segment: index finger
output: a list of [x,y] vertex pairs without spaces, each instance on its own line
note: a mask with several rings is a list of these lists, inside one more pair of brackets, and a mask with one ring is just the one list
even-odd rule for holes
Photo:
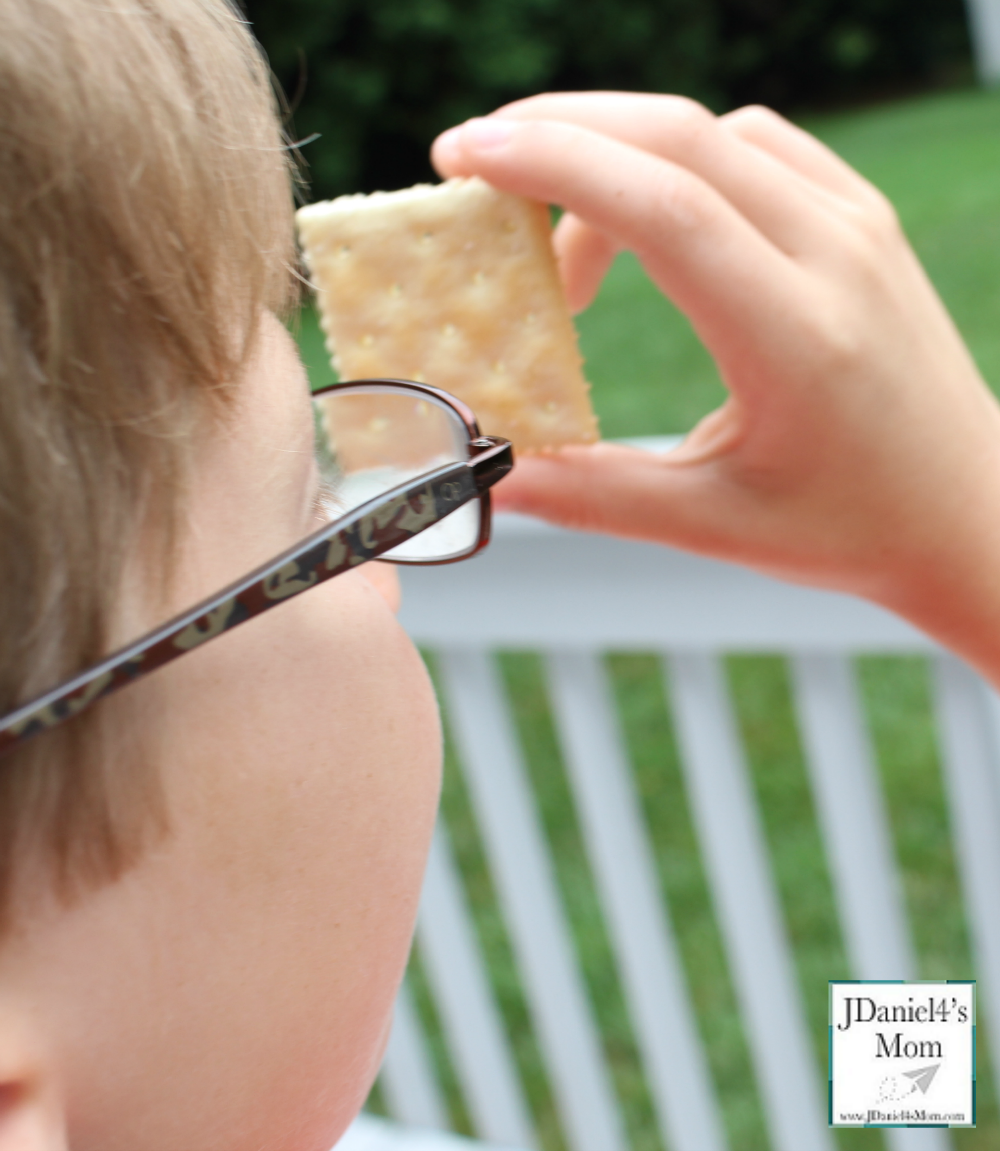
[[775,315],[797,315],[807,284],[806,274],[753,227],[722,195],[697,175],[668,160],[576,125],[558,122],[490,118],[471,122],[446,134],[435,143],[433,156],[438,169],[448,175],[479,175],[495,187],[536,200],[558,204],[639,257],[653,281],[684,311],[728,378],[727,366],[749,351],[767,351],[765,332],[771,329]]
[[799,256],[825,251],[840,233],[838,215],[843,209],[842,198],[832,196],[829,190],[768,149],[759,148],[695,101],[679,96],[622,92],[570,92],[538,95],[500,108],[493,116],[523,121],[537,119],[572,123],[652,153],[691,170],[720,192],[734,207],[788,255]]

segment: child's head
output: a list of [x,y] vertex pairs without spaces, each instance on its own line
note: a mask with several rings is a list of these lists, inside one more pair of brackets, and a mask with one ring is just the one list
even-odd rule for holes
[[[329,1146],[359,1104],[376,1065],[408,939],[436,794],[438,739],[433,700],[418,658],[369,578],[348,573],[209,645],[0,761],[0,1147],[152,1151]],[[308,530],[314,502],[311,413],[302,365],[277,319],[293,300],[290,173],[265,69],[237,15],[220,0],[8,0],[0,49],[0,517],[0,714],[273,556]]]

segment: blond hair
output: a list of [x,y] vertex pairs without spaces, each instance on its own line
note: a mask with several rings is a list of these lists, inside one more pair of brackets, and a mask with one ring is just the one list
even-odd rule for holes
[[[224,0],[4,0],[0,61],[0,588],[0,715],[105,655],[115,636],[115,611],[124,565],[148,527],[161,545],[176,524],[192,431],[204,420],[221,418],[264,307],[280,312],[291,305],[293,252],[289,156],[282,139],[266,64],[238,13]],[[108,756],[104,730],[128,723],[127,693],[0,761],[0,919],[10,910],[15,871],[34,844],[64,894],[115,877],[135,859],[152,827],[161,825],[155,772],[142,757]]]

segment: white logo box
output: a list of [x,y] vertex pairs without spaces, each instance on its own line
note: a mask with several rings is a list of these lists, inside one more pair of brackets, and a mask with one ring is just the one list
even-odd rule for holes
[[904,982],[900,981],[830,981],[830,1014],[829,1121],[831,1126],[975,1126],[976,1091],[975,1068],[975,981]]

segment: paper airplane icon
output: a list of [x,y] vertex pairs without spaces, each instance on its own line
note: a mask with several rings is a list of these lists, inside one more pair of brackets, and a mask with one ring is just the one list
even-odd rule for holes
[[940,1063],[925,1068],[911,1071],[903,1072],[904,1076],[914,1081],[915,1087],[925,1094],[928,1090],[940,1067]]

